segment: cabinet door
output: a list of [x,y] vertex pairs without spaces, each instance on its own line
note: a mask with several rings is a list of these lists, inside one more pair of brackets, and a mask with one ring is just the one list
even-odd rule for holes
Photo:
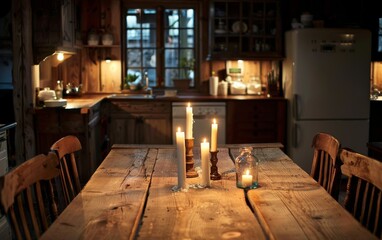
[[281,34],[280,5],[278,0],[232,1],[224,1],[219,0],[211,2],[210,17],[210,59],[264,59],[278,59],[282,57]]
[[61,34],[62,38],[61,40],[62,42],[62,46],[67,47],[71,47],[73,46],[75,41],[74,38],[75,34],[74,29],[75,16],[73,0],[62,0],[61,3],[61,21],[62,25]]
[[83,114],[76,109],[70,110],[63,108],[48,108],[36,109],[35,114],[35,119],[36,152],[45,153],[49,151],[52,144],[61,138],[68,135],[74,135],[81,141],[82,149],[79,153],[78,168],[81,184],[85,184],[94,172],[102,160],[100,150],[101,141],[99,133],[100,129],[99,118],[98,112],[100,110],[95,106],[92,110],[92,115],[88,114]]
[[139,101],[135,102],[127,101],[116,101],[111,102],[110,111],[110,118],[109,133],[111,146],[113,144],[172,144],[171,125],[171,102],[153,102]]
[[286,100],[255,100],[253,101],[232,101],[227,103],[227,111],[228,115],[227,120],[227,126],[232,126],[227,128],[227,143],[237,144],[238,143],[260,143],[279,142],[285,145],[286,109]]
[[52,0],[34,0],[32,3],[32,8],[33,40],[34,62],[37,64],[43,60],[46,57],[52,54],[57,50],[73,51],[75,39],[74,35],[75,21],[75,17],[74,0],[50,1]]
[[111,116],[110,125],[110,136],[111,144],[172,144],[171,135],[171,120],[169,116],[161,114],[146,114],[133,116],[129,116],[127,114],[123,117]]
[[172,131],[171,123],[171,119],[169,115],[157,114],[159,115],[151,115],[144,119],[143,136],[143,140],[145,144],[172,144],[172,138],[171,129]]

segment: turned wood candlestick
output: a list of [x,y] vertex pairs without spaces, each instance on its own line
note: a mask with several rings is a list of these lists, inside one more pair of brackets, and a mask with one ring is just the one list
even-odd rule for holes
[[185,139],[186,155],[186,176],[187,178],[191,178],[198,177],[198,173],[195,171],[194,166],[193,151],[194,143],[194,139]]
[[221,179],[221,175],[218,173],[218,169],[217,164],[218,160],[217,155],[218,151],[214,151],[216,152],[210,152],[211,156],[210,162],[211,160],[211,166],[210,179],[213,180],[219,180]]

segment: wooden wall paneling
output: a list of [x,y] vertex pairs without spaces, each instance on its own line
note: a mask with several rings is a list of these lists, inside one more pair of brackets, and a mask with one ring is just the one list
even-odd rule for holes
[[82,64],[81,74],[83,85],[83,91],[86,92],[99,92],[100,90],[100,62],[96,59],[98,59],[98,52],[93,48],[84,48],[82,49],[82,53],[81,66]]
[[81,1],[81,24],[82,40],[85,45],[87,42],[87,37],[89,30],[93,29],[98,30],[100,26],[100,17],[101,15],[100,0],[85,0]]
[[117,92],[121,90],[121,62],[119,61],[114,60],[107,64],[104,60],[100,62],[101,66],[101,77],[100,75],[101,83],[101,91],[104,92]]
[[27,0],[16,0],[12,2],[12,18],[13,52],[13,97],[15,113],[15,119],[17,123],[15,134],[15,157],[17,165],[30,158],[35,155],[35,138],[33,118],[33,100],[32,81],[32,76],[31,71],[33,63],[32,38],[32,18],[31,1]]
[[81,74],[81,56],[80,54],[76,54],[66,60],[58,66],[59,69],[57,78],[52,79],[52,83],[54,87],[57,83],[57,79],[63,81],[63,85],[65,89],[66,84],[71,83],[69,84],[74,84],[74,86],[78,86],[78,85],[82,84],[80,72]]
[[374,62],[372,65],[372,82],[381,92],[382,90],[382,62]]

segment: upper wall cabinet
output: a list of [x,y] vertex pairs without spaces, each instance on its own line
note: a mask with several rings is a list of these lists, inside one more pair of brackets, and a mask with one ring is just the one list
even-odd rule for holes
[[237,0],[212,0],[210,7],[210,28],[209,57],[211,60],[238,59],[277,59],[282,57],[282,49],[281,38],[282,40],[280,9],[280,4],[278,0],[247,0],[243,1]]
[[58,1],[46,0],[32,0],[32,7],[33,35],[34,63],[37,64],[40,62],[46,57],[57,51],[75,52],[76,40],[75,34],[76,30],[76,7],[75,0],[62,0]]

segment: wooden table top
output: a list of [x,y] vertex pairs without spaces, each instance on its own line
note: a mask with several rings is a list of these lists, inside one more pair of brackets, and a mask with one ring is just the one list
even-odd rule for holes
[[[356,220],[304,171],[279,149],[279,144],[249,144],[254,147],[256,155],[260,158],[259,179],[260,187],[246,192],[236,187],[236,179],[233,159],[238,156],[241,145],[227,145],[218,149],[218,168],[223,180],[211,181],[211,188],[197,188],[197,184],[201,182],[201,177],[185,179],[190,188],[186,191],[172,191],[177,184],[176,147],[172,145],[115,145],[81,192],[43,235],[41,239],[251,239],[376,239],[371,233],[360,225]],[[193,152],[196,168],[200,167],[200,148],[196,147]]]

